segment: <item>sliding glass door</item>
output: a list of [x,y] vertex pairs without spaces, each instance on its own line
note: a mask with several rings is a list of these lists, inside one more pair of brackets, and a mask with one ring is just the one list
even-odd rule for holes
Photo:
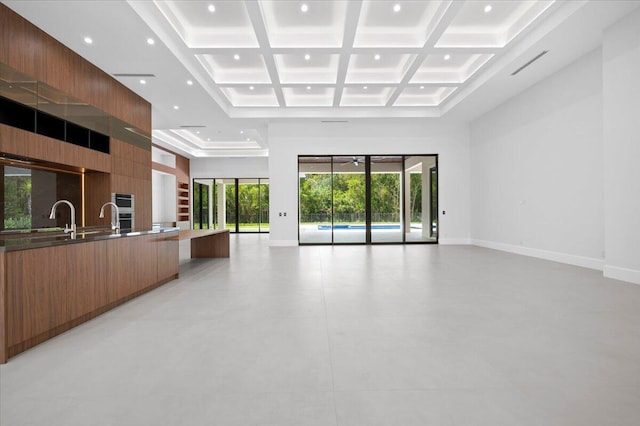
[[299,156],[299,240],[301,244],[328,244],[413,243],[436,242],[438,237],[437,198],[437,155],[347,155],[343,156]]
[[[405,178],[405,241],[412,242],[437,242],[437,233],[433,233],[433,226],[437,226],[437,158],[433,156],[405,156],[404,174]],[[432,175],[435,188],[432,188]]]
[[333,244],[352,243],[364,243],[366,239],[366,187],[365,158],[361,156],[347,156],[343,157],[333,157],[332,187],[333,193]]
[[269,232],[269,179],[243,179],[225,178],[223,179],[194,179],[193,190],[193,229],[228,229],[232,232],[254,233],[259,232]]
[[208,229],[213,228],[213,221],[215,204],[211,202],[214,198],[212,193],[215,187],[212,179],[194,179],[193,190],[193,217],[194,229]]
[[401,215],[402,207],[402,198],[403,156],[371,156],[371,163],[371,242],[403,242],[402,219]]
[[259,200],[259,179],[238,179],[238,228],[239,232],[259,232],[260,217]]
[[270,228],[269,221],[269,179],[259,179],[258,209],[259,211],[259,227],[258,232],[269,232]]
[[332,157],[300,157],[299,162],[299,239],[300,243],[314,244],[333,243],[332,234],[333,219],[332,208],[333,201],[332,192]]

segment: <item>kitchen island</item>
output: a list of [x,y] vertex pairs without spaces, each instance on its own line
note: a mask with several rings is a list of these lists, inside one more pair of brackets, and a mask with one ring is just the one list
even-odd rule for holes
[[230,257],[230,250],[229,229],[218,230],[208,229],[200,230],[181,230],[179,234],[179,240],[190,240],[191,250],[191,258],[226,258]]
[[113,234],[109,232],[81,232],[72,240],[69,235],[21,236],[10,238],[0,238],[0,363],[5,363],[11,357],[97,316],[119,305],[179,277],[178,228],[166,228],[158,230]]

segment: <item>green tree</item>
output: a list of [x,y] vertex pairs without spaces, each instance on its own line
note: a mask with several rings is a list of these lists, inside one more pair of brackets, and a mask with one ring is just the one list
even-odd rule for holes
[[421,221],[422,211],[422,173],[410,173],[410,216],[412,221]]
[[4,229],[22,229],[31,227],[31,176],[5,176],[4,181]]

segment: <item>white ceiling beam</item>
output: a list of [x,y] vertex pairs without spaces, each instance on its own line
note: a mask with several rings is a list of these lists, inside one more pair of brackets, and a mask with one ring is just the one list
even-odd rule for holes
[[286,107],[286,104],[281,85],[279,76],[271,48],[265,23],[258,2],[254,1],[245,1],[245,5],[253,26],[260,47],[260,51],[263,57],[264,62],[270,77],[272,84],[279,106],[283,108]]
[[344,85],[349,64],[350,57],[353,49],[353,45],[358,24],[360,17],[362,5],[362,0],[353,0],[348,2],[344,26],[343,41],[338,69],[336,85],[336,89],[334,93],[333,107],[336,108],[340,106]]
[[464,1],[453,1],[451,2],[442,4],[438,11],[441,16],[436,26],[429,36],[424,45],[421,53],[417,54],[408,70],[403,77],[399,86],[389,98],[386,103],[386,107],[392,107],[403,90],[408,84],[422,64],[429,52],[433,51],[435,45],[451,23],[464,4]]

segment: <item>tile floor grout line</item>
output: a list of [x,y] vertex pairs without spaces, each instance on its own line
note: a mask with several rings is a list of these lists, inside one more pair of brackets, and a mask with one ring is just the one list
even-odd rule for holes
[[325,294],[324,275],[323,261],[322,254],[319,256],[320,260],[320,279],[322,291],[322,297],[323,305],[325,316],[325,324],[329,354],[329,362],[331,373],[332,398],[333,404],[335,422],[336,426],[339,426],[337,411],[336,397],[335,382],[335,376],[333,364],[333,354],[330,335],[329,330],[329,325],[327,307]]

